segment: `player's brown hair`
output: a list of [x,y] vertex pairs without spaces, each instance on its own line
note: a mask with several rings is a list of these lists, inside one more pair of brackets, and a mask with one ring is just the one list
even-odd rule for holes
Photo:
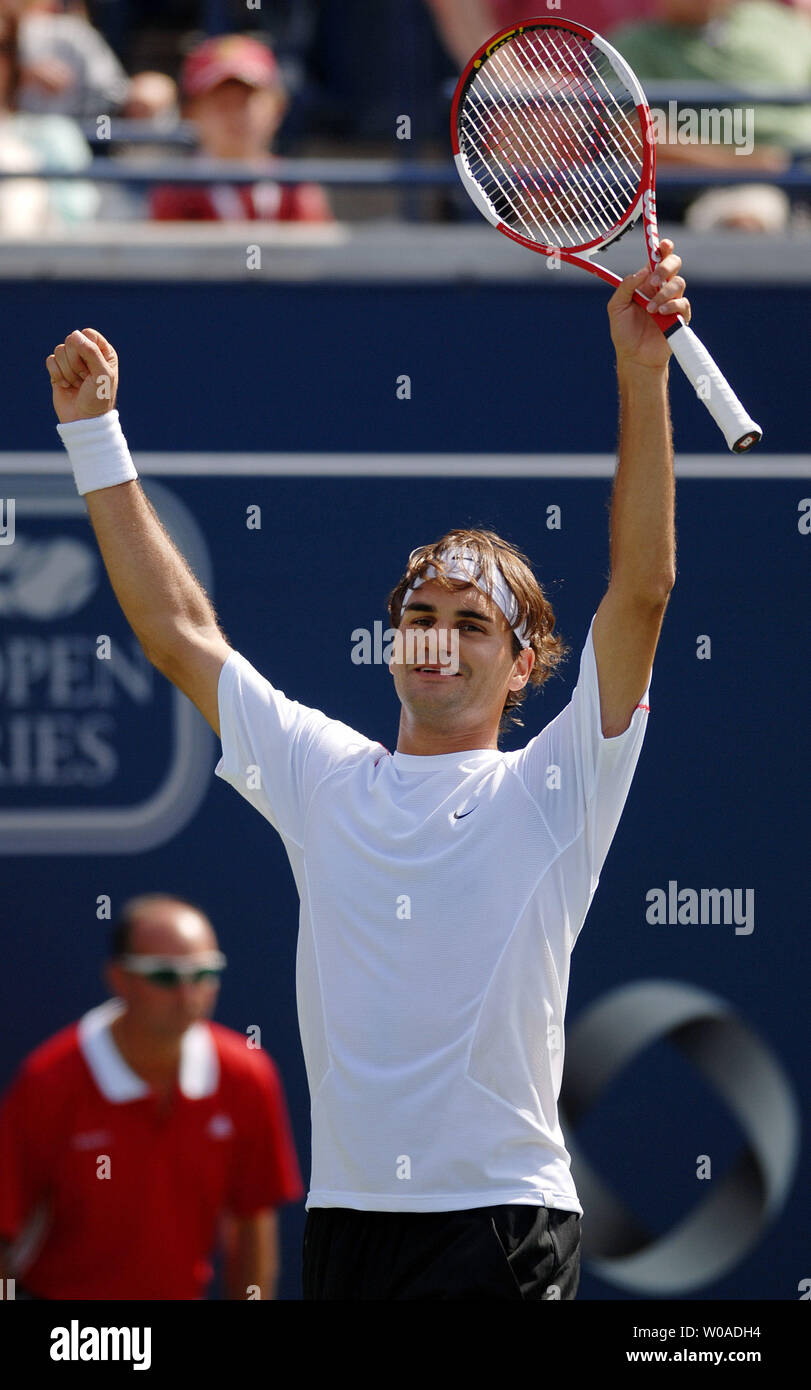
[[[555,615],[541,585],[534,574],[528,557],[514,545],[488,529],[459,528],[449,531],[437,541],[422,546],[413,552],[403,575],[386,600],[391,628],[399,628],[403,600],[407,591],[431,564],[436,568],[437,582],[450,590],[456,581],[448,581],[440,556],[445,549],[469,549],[476,558],[475,570],[476,582],[482,581],[485,588],[490,586],[496,569],[500,569],[516,598],[519,610],[517,626],[526,620],[528,636],[535,660],[527,685],[519,691],[508,693],[500,720],[499,733],[522,722],[517,713],[531,687],[539,688],[551,676],[570,651],[559,634],[554,633]],[[512,634],[513,658],[517,657],[522,649],[517,637]]]

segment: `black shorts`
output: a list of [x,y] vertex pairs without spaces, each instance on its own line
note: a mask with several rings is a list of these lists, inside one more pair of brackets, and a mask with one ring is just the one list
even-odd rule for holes
[[575,1299],[579,1282],[581,1230],[579,1213],[547,1207],[511,1204],[440,1213],[369,1212],[343,1208],[311,1208],[306,1215],[303,1248],[303,1300],[532,1300]]

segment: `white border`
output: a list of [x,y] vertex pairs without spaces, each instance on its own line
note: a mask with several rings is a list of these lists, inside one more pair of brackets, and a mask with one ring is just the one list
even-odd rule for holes
[[[150,476],[251,477],[263,476],[318,477],[410,477],[561,478],[613,478],[617,465],[616,454],[538,454],[318,453],[198,453],[133,452],[137,468],[146,481]],[[811,478],[811,454],[767,454],[756,449],[745,457],[730,453],[683,455],[675,457],[676,478]],[[69,474],[65,450],[58,452],[0,452],[0,474]]]

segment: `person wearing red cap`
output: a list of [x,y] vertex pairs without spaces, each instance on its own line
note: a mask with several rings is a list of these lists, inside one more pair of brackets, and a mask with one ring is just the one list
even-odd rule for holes
[[197,127],[199,159],[267,163],[269,178],[250,185],[220,184],[209,185],[157,186],[149,199],[149,216],[156,220],[254,220],[328,222],[334,220],[324,191],[317,184],[280,185],[271,178],[274,163],[269,149],[284,116],[288,100],[276,59],[266,44],[248,35],[226,35],[205,40],[187,56],[180,74],[180,90],[184,116]]

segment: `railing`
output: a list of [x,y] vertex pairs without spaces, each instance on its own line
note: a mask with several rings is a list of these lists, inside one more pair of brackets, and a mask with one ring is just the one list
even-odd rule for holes
[[[96,119],[76,122],[97,154],[81,169],[48,168],[33,170],[0,169],[0,180],[15,177],[90,181],[141,190],[157,184],[193,185],[220,184],[246,185],[269,179],[284,185],[311,181],[333,189],[394,189],[400,192],[402,214],[407,221],[420,216],[415,194],[417,189],[457,189],[458,179],[452,161],[422,161],[406,141],[392,158],[278,158],[269,166],[180,156],[133,162],[111,151],[117,147],[146,145],[193,150],[198,139],[193,122],[180,121],[170,127],[147,121],[113,117],[102,127]],[[709,187],[768,182],[798,196],[811,193],[811,150],[794,150],[791,164],[783,171],[748,170],[743,155],[740,168],[712,169],[661,163],[657,175],[657,189],[685,195]],[[722,110],[731,107],[811,105],[811,89],[786,92],[765,88],[747,91],[704,83],[650,83],[645,90],[650,106],[656,109],[686,108]]]
[[[134,165],[115,158],[94,158],[81,169],[0,169],[0,178],[34,178],[91,181],[141,187],[163,184],[188,185],[224,184],[245,185],[271,180],[284,185],[313,182],[329,187],[381,188],[454,187],[460,183],[453,162],[404,162],[376,159],[277,159],[272,165],[214,160],[164,160]],[[657,173],[657,188],[698,188],[762,181],[795,191],[811,191],[811,152],[805,152],[783,172],[755,170],[680,168],[662,167]]]
[[[719,87],[711,83],[651,83],[646,88],[647,101],[651,107],[666,107],[671,100],[681,107],[691,106],[770,105],[784,106],[811,105],[811,88],[788,91],[765,88],[755,91]],[[106,145],[124,142],[132,144],[141,143],[192,146],[196,144],[196,130],[193,122],[181,120],[171,126],[158,126],[150,121],[111,116],[109,124],[109,133],[99,134],[98,120],[83,119],[76,121],[85,137],[91,144]]]

